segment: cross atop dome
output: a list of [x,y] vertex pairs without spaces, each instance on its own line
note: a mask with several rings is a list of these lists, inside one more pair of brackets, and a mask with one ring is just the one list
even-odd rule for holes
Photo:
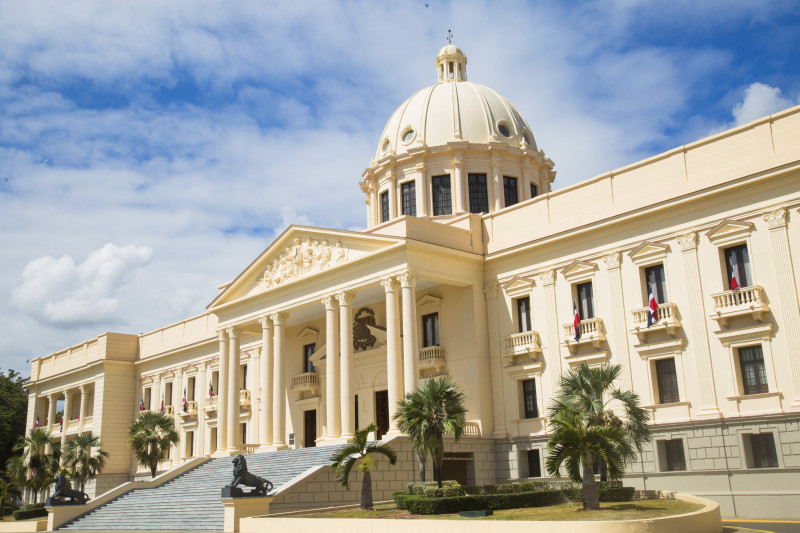
[[436,57],[435,62],[439,82],[452,81],[467,81],[466,71],[467,57],[460,48],[452,44],[452,36],[448,30],[448,44],[440,50]]

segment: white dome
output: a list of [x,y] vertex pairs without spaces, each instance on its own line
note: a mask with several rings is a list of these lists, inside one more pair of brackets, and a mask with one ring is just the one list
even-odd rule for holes
[[376,154],[375,162],[389,155],[401,156],[413,148],[443,146],[451,142],[464,142],[484,144],[494,141],[504,142],[514,147],[536,150],[535,140],[528,125],[518,110],[506,99],[488,87],[466,81],[466,57],[457,46],[450,44],[441,49],[435,60],[439,82],[416,93],[398,107],[387,123],[381,136]]

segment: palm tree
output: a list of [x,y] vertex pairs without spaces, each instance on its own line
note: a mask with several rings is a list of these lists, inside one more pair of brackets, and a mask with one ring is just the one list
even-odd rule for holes
[[150,469],[151,476],[155,478],[158,463],[167,458],[170,446],[176,444],[179,440],[178,435],[174,429],[174,423],[171,417],[159,412],[148,411],[141,414],[129,428],[129,446],[140,464]]
[[609,478],[616,481],[624,475],[626,463],[635,462],[637,449],[640,453],[643,445],[651,440],[648,423],[650,414],[640,406],[638,395],[630,391],[623,391],[613,386],[622,371],[621,365],[609,365],[593,368],[584,363],[561,377],[560,390],[549,409],[552,432],[548,444],[549,455],[546,464],[548,472],[555,477],[560,477],[560,469],[563,464],[571,480],[583,483],[583,509],[599,509],[599,495],[594,476],[594,465],[599,463],[607,470]]
[[[94,435],[90,430],[77,436],[73,439],[67,440],[63,451],[64,455],[64,464],[72,471],[72,476],[78,480],[81,492],[85,492],[85,484],[87,480],[96,477],[103,469],[105,465],[105,459],[109,456],[108,452],[100,449],[101,444],[100,437]],[[92,456],[92,449],[97,448],[96,454]]]
[[453,434],[457,442],[462,436],[466,422],[465,396],[459,387],[445,376],[438,379],[430,378],[424,380],[416,390],[406,395],[404,400],[400,402],[394,418],[398,421],[399,428],[410,437],[412,445],[417,452],[420,465],[420,477],[424,482],[424,464],[428,453],[432,458],[434,479],[442,488],[442,464],[444,456],[444,434]]
[[1,477],[0,478],[0,520],[2,520],[5,515],[5,509],[7,497],[11,494],[19,494],[16,483],[12,480],[7,480]]
[[334,453],[331,459],[336,475],[336,481],[346,488],[349,488],[349,475],[356,461],[360,458],[359,469],[363,474],[360,508],[366,510],[373,508],[373,502],[371,480],[371,472],[374,468],[375,462],[368,454],[377,453],[387,457],[391,465],[396,464],[396,452],[387,445],[376,442],[368,443],[369,433],[376,431],[378,427],[373,423],[365,428],[356,431],[353,441]]
[[[7,463],[8,471],[13,481],[30,487],[33,491],[33,504],[37,502],[39,492],[51,484],[55,473],[58,468],[58,462],[55,456],[59,447],[53,440],[49,432],[40,428],[31,428],[28,433],[20,438],[13,448],[15,455]],[[54,450],[54,454],[47,454],[47,448],[49,444]]]

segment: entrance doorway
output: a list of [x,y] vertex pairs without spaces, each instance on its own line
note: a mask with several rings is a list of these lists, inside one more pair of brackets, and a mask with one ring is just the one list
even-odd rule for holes
[[317,430],[316,432],[317,423],[316,410],[308,410],[304,412],[304,447],[316,447]]
[[461,486],[469,486],[475,484],[473,453],[451,453],[445,452],[442,464],[442,480],[456,480]]
[[376,437],[379,440],[389,431],[389,408],[388,391],[384,390],[375,392],[375,409],[376,411],[375,416],[377,428]]

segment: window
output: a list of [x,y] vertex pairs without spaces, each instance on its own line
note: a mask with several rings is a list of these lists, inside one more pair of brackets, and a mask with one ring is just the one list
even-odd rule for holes
[[530,301],[530,297],[523,297],[516,300],[517,311],[518,327],[518,332],[526,332],[531,331]]
[[594,310],[592,282],[584,282],[586,283],[581,283],[576,286],[577,304],[580,317],[581,320],[591,319],[595,317]]
[[665,276],[663,264],[658,264],[645,268],[644,273],[647,286],[646,287],[647,292],[646,297],[646,301],[649,301],[649,291],[652,290],[657,303],[665,303],[667,299]]
[[515,204],[519,201],[518,197],[517,178],[508,176],[503,176],[504,191],[505,207],[507,207]]
[[530,185],[530,197],[533,198],[537,197],[538,195],[538,189],[536,185],[532,183]]
[[316,368],[310,358],[316,350],[316,345],[314,343],[304,345],[303,350],[303,372],[316,372]]
[[359,399],[358,395],[355,395],[354,400],[354,426],[356,430],[359,429]]
[[658,442],[658,447],[660,467],[661,471],[686,471],[686,465],[684,448],[682,439],[672,439]]
[[750,460],[748,466],[752,468],[772,468],[779,467],[777,457],[773,433],[761,433],[759,434],[751,434],[745,437],[746,447],[749,443],[749,454],[746,454]]
[[434,176],[432,178],[433,200],[433,212],[434,216],[447,215],[452,212],[451,201],[451,188],[450,177],[449,173],[444,175]]
[[538,410],[538,406],[536,396],[536,390],[535,379],[530,379],[522,381],[524,416],[526,419],[539,417]]
[[677,376],[674,358],[660,359],[655,361],[659,401],[660,404],[675,403],[680,401],[678,390]]
[[438,312],[425,315],[422,317],[423,337],[423,347],[438,346],[440,345],[439,332],[439,318]]
[[485,213],[489,211],[488,204],[487,179],[485,173],[469,173],[468,178],[469,200],[471,213]]
[[242,423],[240,424],[241,432],[241,444],[246,444],[247,442],[247,425],[246,423]]
[[401,184],[402,208],[402,215],[416,216],[416,202],[415,181],[409,181]]
[[510,137],[510,131],[508,127],[505,123],[501,123],[499,124],[498,125],[498,130],[502,135],[506,137]]
[[[743,244],[734,247],[726,248],[724,252],[727,273],[728,289],[733,290],[737,287],[746,287],[752,285],[752,279],[749,266],[749,256],[747,246]],[[736,281],[734,286],[734,276]]]
[[186,431],[186,438],[187,446],[186,451],[187,457],[194,457],[194,437],[195,431]]
[[387,222],[389,219],[389,191],[383,191],[380,196],[381,218],[381,222]]
[[541,477],[540,450],[536,449],[527,451],[528,468],[528,477]]
[[196,397],[195,395],[196,393],[195,389],[196,387],[196,378],[190,377],[187,382],[186,399],[188,401],[194,401]]
[[745,395],[764,393],[769,392],[767,382],[762,348],[759,344],[755,346],[745,347],[738,348],[739,361],[742,378],[742,382]]

